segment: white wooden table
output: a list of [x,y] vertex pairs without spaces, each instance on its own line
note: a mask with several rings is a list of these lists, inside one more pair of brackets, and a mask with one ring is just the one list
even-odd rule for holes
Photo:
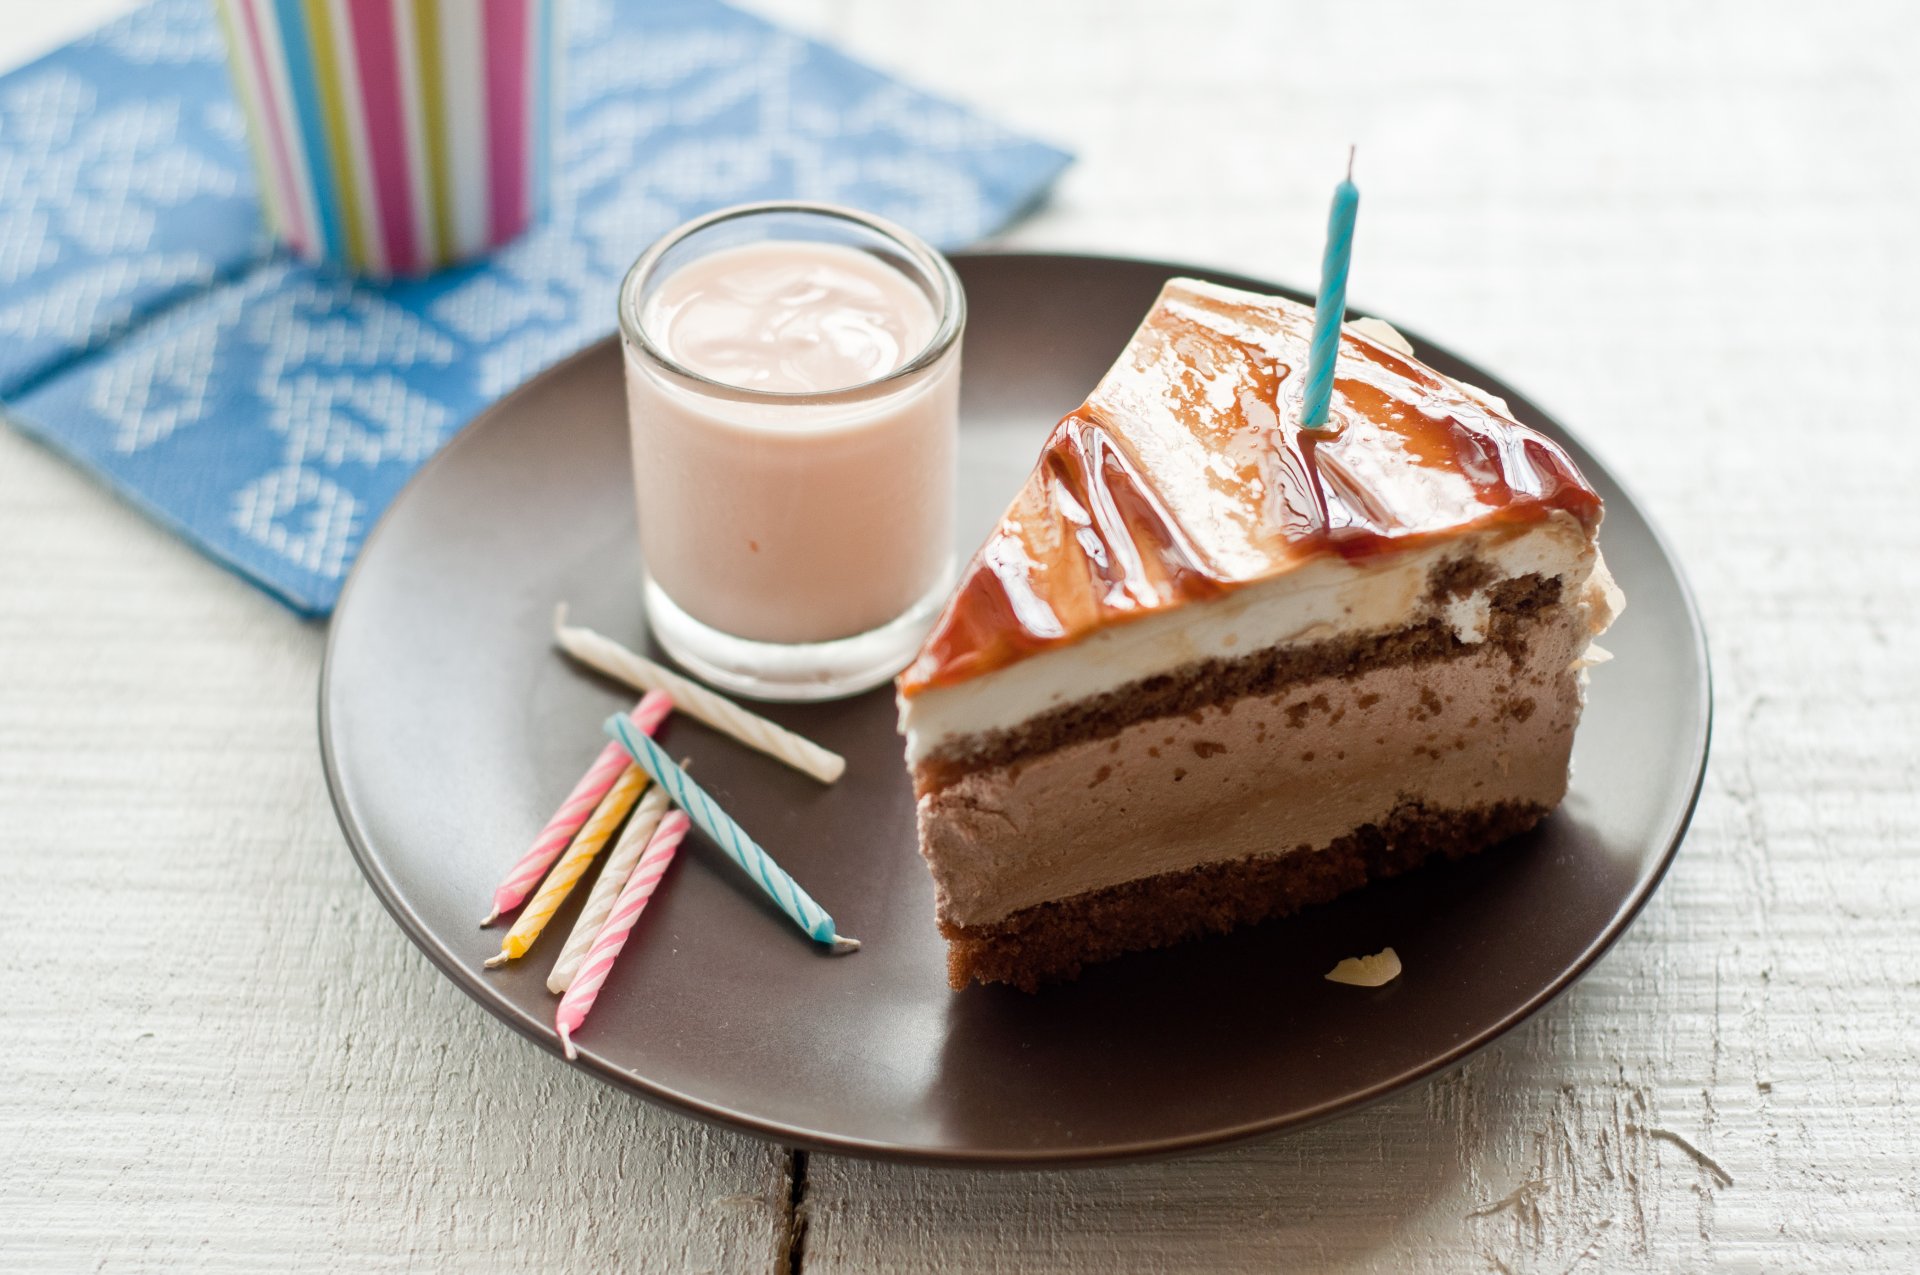
[[[323,634],[179,545],[43,450],[0,432],[0,1269],[922,1271],[1264,1269],[1441,1272],[1920,1269],[1920,863],[1920,461],[1920,76],[1920,12],[1903,3],[1323,3],[1121,0],[762,0],[757,7],[1076,149],[1079,165],[1011,242],[1186,258],[1306,283],[1315,271],[1328,189],[1350,138],[1365,193],[1353,298],[1496,366],[1571,421],[1643,496],[1691,569],[1713,644],[1719,713],[1707,790],[1679,863],[1638,925],[1578,989],[1459,1071],[1328,1127],[1177,1162],[1072,1174],[944,1172],[800,1156],[658,1111],[555,1064],[466,1001],[409,946],[357,875],[329,809],[317,758],[313,702]],[[0,60],[18,61],[125,0],[0,0]]]

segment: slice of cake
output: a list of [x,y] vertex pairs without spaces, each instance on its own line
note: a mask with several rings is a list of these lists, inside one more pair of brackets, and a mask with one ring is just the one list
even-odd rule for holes
[[1029,480],[965,572],[955,595],[898,686],[923,854],[934,876],[952,983],[1009,982],[1028,989],[1116,955],[1284,914],[1429,860],[1474,852],[1533,826],[1563,798],[1591,643],[1622,605],[1595,544],[1602,502],[1557,445],[1513,420],[1502,401],[1425,368],[1393,329],[1365,320],[1344,331],[1328,431],[1296,427],[1313,311],[1283,299],[1174,279],[1087,403],[1055,427]]

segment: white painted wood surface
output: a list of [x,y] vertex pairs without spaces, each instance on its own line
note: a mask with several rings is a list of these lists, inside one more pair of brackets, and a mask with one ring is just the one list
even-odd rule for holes
[[[1075,148],[1081,163],[1013,243],[1184,257],[1305,283],[1315,270],[1326,194],[1347,140],[1358,140],[1364,200],[1353,299],[1495,365],[1574,423],[1643,496],[1690,566],[1715,650],[1718,707],[1714,759],[1692,837],[1642,922],[1571,995],[1457,1073],[1319,1130],[1172,1163],[1076,1174],[951,1173],[806,1157],[796,1229],[787,1154],[629,1102],[553,1064],[464,1001],[405,943],[356,876],[325,801],[311,719],[321,635],[150,527],[47,454],[0,429],[0,1056],[0,1269],[534,1269],[1611,1271],[1920,1269],[1920,1116],[1913,1111],[1920,987],[1920,524],[1920,414],[1912,405],[1920,327],[1920,12],[1900,2],[1332,4],[1126,0],[758,0],[755,7]],[[0,59],[22,56],[88,7],[0,0]]]

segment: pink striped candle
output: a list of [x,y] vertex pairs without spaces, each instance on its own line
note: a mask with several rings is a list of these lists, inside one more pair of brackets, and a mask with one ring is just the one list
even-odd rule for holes
[[[632,761],[617,741],[606,746],[535,839],[530,849],[515,863],[495,891],[492,911],[481,924],[484,928],[526,900]],[[665,692],[649,691],[629,714],[637,728],[651,735],[672,710],[673,701]]]
[[657,887],[690,825],[687,815],[677,809],[663,818],[617,899],[612,910],[556,1010],[556,1027],[569,1061],[578,1057],[571,1035],[581,1027],[637,921]]
[[535,176],[549,173],[553,129],[557,0],[218,0],[237,98],[246,117],[268,226],[296,256],[376,277],[417,275],[493,249],[519,235],[543,213],[547,193]]

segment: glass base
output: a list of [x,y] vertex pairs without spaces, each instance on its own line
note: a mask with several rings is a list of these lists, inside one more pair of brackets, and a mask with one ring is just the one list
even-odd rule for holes
[[767,701],[824,701],[852,696],[888,681],[912,659],[952,588],[953,572],[951,564],[933,587],[898,618],[884,626],[843,639],[799,644],[768,643],[739,638],[705,625],[679,608],[648,574],[643,572],[643,596],[653,636],[675,660],[704,682],[732,694]]

